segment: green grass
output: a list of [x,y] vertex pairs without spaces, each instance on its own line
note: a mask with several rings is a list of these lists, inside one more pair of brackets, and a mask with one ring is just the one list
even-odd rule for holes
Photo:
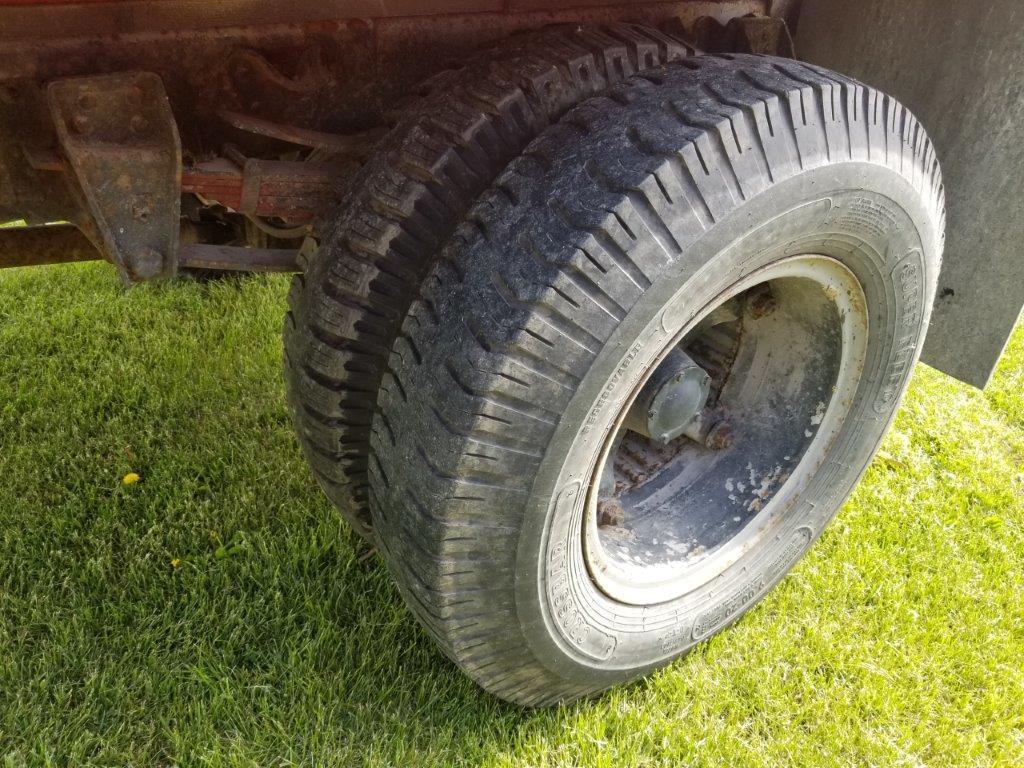
[[[78,265],[0,273],[0,759],[7,765],[466,765],[505,766],[1018,765],[1024,762],[1024,330],[1019,328],[994,382],[984,394],[920,366],[894,429],[860,487],[808,557],[740,624],[648,680],[560,710],[525,712],[487,697],[442,658],[404,610],[381,564],[346,530],[314,484],[299,454],[283,402],[279,332],[287,281],[279,278],[144,287],[124,293],[108,266]],[[128,471],[142,475],[137,485],[120,484]]]

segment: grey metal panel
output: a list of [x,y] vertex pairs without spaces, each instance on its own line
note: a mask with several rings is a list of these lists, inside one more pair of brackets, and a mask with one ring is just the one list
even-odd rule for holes
[[796,53],[800,58],[852,75],[897,97],[920,118],[937,148],[943,172],[947,206],[946,248],[934,314],[923,355],[925,362],[970,384],[984,387],[1024,306],[1024,2],[1016,0],[805,0],[797,28]]

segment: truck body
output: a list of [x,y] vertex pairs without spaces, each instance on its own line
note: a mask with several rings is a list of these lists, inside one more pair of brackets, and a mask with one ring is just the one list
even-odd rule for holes
[[984,387],[1024,306],[1024,217],[1019,214],[1024,170],[1024,16],[1014,0],[977,4],[920,0],[330,0],[207,2],[199,0],[0,0],[0,268],[104,258],[126,284],[237,272],[294,273],[283,331],[288,401],[298,441],[319,484],[353,529],[379,549],[412,613],[452,660],[489,692],[528,707],[573,701],[648,673],[738,620],[780,580],[820,535],[875,454],[919,358],[971,385]]
[[[221,156],[226,145],[237,146],[247,159],[277,158],[289,145],[263,130],[298,130],[356,137],[347,154],[357,157],[421,79],[456,63],[471,50],[521,31],[556,23],[626,20],[691,30],[713,48],[736,43],[726,28],[754,17],[782,20],[795,33],[797,53],[814,62],[840,69],[887,89],[919,113],[936,136],[946,176],[950,222],[940,292],[923,360],[977,387],[985,383],[1024,304],[1024,262],[1019,253],[1024,221],[1018,214],[1024,164],[1019,76],[1024,57],[1019,8],[1010,0],[981,4],[876,1],[866,6],[844,0],[627,2],[501,0],[401,2],[202,3],[189,0],[96,0],[75,3],[52,0],[3,0],[0,4],[0,82],[3,86],[0,180],[0,219],[36,225],[66,220],[82,227],[85,239],[69,233],[5,233],[0,241],[0,265],[89,257],[103,236],[88,232],[96,216],[66,191],[69,169],[57,159],[61,144],[41,90],[52,81],[130,71],[155,72],[165,89],[183,155],[182,178],[162,178],[168,198],[178,189],[189,199],[187,217],[196,206],[234,212],[242,205],[243,170]],[[345,187],[345,169],[321,175],[283,165],[268,171],[276,200],[255,203],[263,214],[277,214],[286,192],[293,207],[288,223],[306,223]],[[154,274],[174,275],[178,259],[171,253]],[[779,52],[776,40],[757,40],[762,52]],[[185,238],[201,242],[208,233],[199,225]],[[95,253],[118,262],[118,256],[102,245]],[[200,267],[215,255],[192,256]]]

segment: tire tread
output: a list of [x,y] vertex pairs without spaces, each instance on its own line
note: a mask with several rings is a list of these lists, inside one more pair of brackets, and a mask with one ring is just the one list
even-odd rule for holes
[[[607,685],[564,679],[534,654],[522,633],[514,595],[515,563],[525,500],[561,413],[573,392],[518,364],[526,360],[556,361],[569,382],[580,380],[616,325],[592,322],[613,296],[619,320],[668,262],[686,257],[687,243],[750,197],[803,170],[831,162],[864,161],[890,165],[930,203],[938,233],[942,231],[942,189],[929,140],[897,102],[847,78],[807,65],[764,57],[736,55],[685,61],[615,87],[606,97],[589,100],[544,132],[477,202],[425,280],[389,358],[386,381],[400,381],[416,398],[396,397],[391,385],[382,386],[371,439],[371,505],[381,548],[409,604],[444,651],[487,691],[524,705],[550,704],[593,694]],[[588,188],[561,185],[560,171],[576,166],[588,172]],[[872,103],[884,109],[883,131],[869,130]],[[527,409],[523,386],[545,392]],[[415,356],[401,352],[408,341],[419,351]],[[573,282],[567,276],[585,274],[588,282]],[[535,234],[549,234],[541,250]],[[592,134],[582,143],[580,124]]]

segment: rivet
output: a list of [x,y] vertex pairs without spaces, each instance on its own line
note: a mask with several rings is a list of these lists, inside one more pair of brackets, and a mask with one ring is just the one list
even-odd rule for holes
[[91,122],[87,116],[79,113],[72,116],[70,123],[71,128],[75,133],[82,134],[88,134],[92,128]]

